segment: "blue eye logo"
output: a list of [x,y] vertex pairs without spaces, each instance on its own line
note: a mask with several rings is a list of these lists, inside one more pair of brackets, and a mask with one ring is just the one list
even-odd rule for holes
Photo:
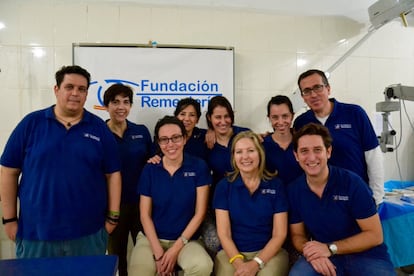
[[[98,104],[94,104],[93,108],[99,110],[105,110],[103,99],[104,90],[103,85],[99,84],[98,81],[94,81],[90,82],[90,88],[89,88],[91,91],[91,88],[96,89],[96,99]],[[106,85],[104,86],[109,86],[116,83],[119,83],[127,85],[134,87],[139,87],[139,84],[131,81],[118,79],[105,79],[104,81]]]

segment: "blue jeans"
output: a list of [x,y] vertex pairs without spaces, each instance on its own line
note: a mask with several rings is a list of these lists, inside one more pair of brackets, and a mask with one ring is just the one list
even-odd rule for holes
[[[365,276],[369,275],[382,276],[391,276],[396,275],[395,271],[391,262],[386,260],[380,259],[370,258],[358,255],[348,254],[350,255],[337,255],[329,258],[336,267],[337,276]],[[290,271],[289,276],[315,276],[322,275],[315,271],[310,263],[306,261],[305,257],[301,257],[294,265]]]
[[101,228],[99,231],[93,234],[76,239],[59,241],[49,241],[27,240],[16,238],[16,258],[32,258],[51,257],[74,256],[101,255],[105,256],[108,238],[108,234],[105,228]]

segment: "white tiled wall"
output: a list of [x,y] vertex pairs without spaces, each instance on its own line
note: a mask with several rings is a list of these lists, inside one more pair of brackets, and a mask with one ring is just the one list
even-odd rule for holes
[[[259,132],[269,130],[265,108],[270,97],[277,94],[290,95],[296,88],[296,79],[301,72],[312,67],[327,69],[334,63],[367,32],[367,26],[349,19],[336,17],[310,17],[292,16],[234,10],[185,8],[179,7],[141,5],[124,2],[119,2],[99,4],[96,0],[93,4],[81,1],[29,0],[0,0],[0,21],[7,26],[0,31],[0,149],[1,151],[10,133],[20,119],[29,112],[52,104],[54,100],[52,88],[54,84],[54,73],[59,67],[72,63],[72,42],[133,43],[147,43],[150,39],[162,44],[235,46],[235,98],[236,124],[249,127]],[[377,31],[333,72],[331,79],[332,93],[337,99],[362,105],[370,116],[374,116],[376,102],[383,100],[382,92],[385,86],[396,82],[414,86],[414,27],[403,28],[400,22],[392,22]],[[408,121],[403,114],[403,137],[398,156],[402,180],[414,180],[414,137]],[[389,153],[384,155],[385,179],[400,179],[395,155]],[[13,244],[7,241],[1,228],[0,239],[0,259],[13,257]],[[414,102],[406,102],[410,121],[414,121]],[[41,58],[35,57],[32,51],[39,46],[46,54]],[[400,133],[398,114],[392,114],[392,121],[396,130]],[[302,66],[297,65],[297,59],[305,59],[308,63]],[[347,39],[346,43],[337,43],[342,39]]]

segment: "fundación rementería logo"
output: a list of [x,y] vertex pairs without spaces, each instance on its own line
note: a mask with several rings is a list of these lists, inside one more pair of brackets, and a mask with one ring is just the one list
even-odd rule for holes
[[137,82],[112,78],[114,79],[105,79],[103,84],[93,80],[90,84],[89,93],[96,93],[96,102],[93,107],[95,109],[104,110],[103,96],[106,89],[113,84],[120,83],[130,86],[134,91],[136,96],[140,98],[140,102],[141,108],[150,107],[175,107],[179,100],[184,97],[192,97],[198,99],[202,107],[207,106],[210,99],[211,98],[218,95],[223,95],[220,91],[220,86],[218,83],[198,80],[190,82],[186,82],[175,80],[164,82],[152,81],[148,79],[142,79]]

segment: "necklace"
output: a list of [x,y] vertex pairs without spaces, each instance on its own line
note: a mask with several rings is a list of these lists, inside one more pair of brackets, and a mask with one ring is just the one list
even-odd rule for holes
[[82,115],[70,121],[65,120],[59,116],[55,114],[56,118],[59,120],[64,122],[67,128],[71,128],[69,127],[73,126],[74,123],[82,118]]

